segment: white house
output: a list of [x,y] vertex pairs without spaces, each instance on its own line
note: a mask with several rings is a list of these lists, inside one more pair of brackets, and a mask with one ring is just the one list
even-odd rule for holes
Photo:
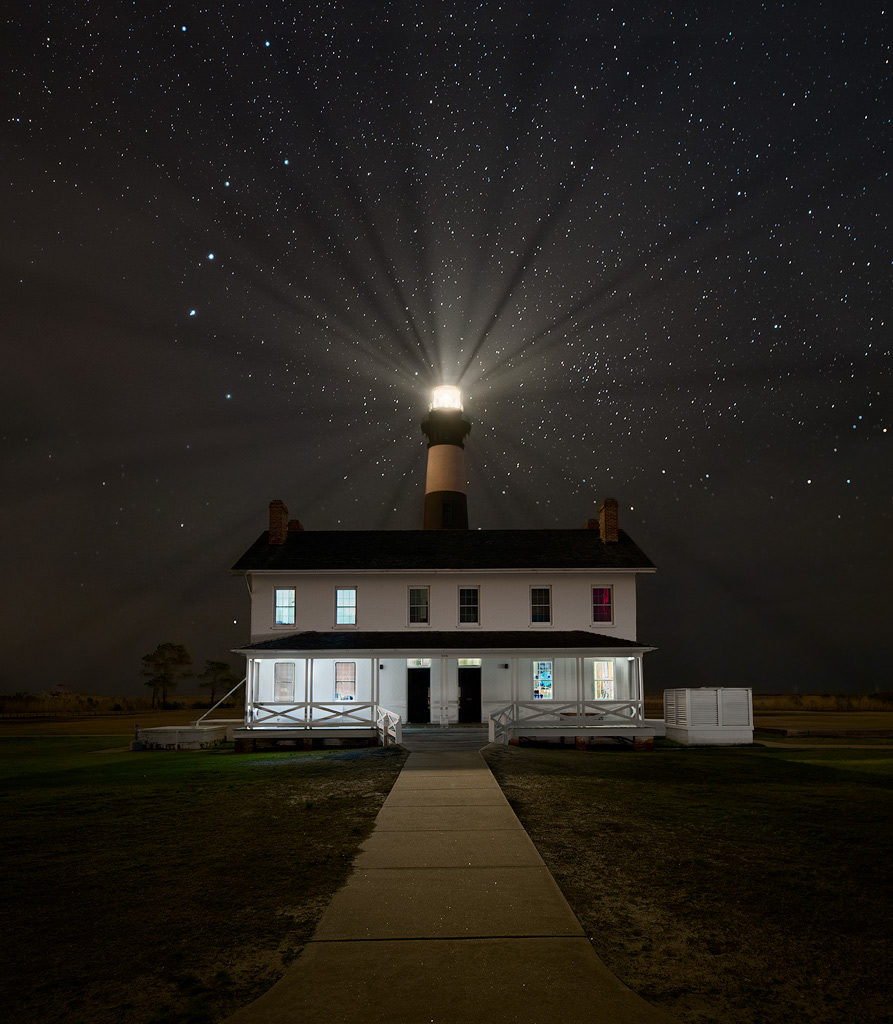
[[508,742],[520,735],[619,736],[642,740],[663,732],[661,722],[645,722],[643,710],[643,655],[652,648],[637,638],[636,585],[638,574],[655,572],[652,562],[617,525],[617,501],[605,499],[596,519],[576,529],[518,530],[468,530],[463,441],[471,426],[463,416],[457,389],[438,389],[423,428],[430,441],[423,530],[405,531],[306,531],[279,500],[271,502],[269,526],[231,569],[246,578],[251,601],[250,642],[239,650],[247,658],[245,727],[236,733],[236,741],[380,734],[397,736],[402,723],[490,723],[491,738]]

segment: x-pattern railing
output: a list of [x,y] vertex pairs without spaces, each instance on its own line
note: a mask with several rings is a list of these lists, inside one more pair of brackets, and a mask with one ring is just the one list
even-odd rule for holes
[[297,703],[255,702],[252,706],[252,719],[247,723],[249,728],[254,728],[265,723],[272,723],[274,719],[279,719],[273,724],[308,729],[324,727],[354,727],[375,728],[377,723],[374,717],[375,712],[373,703],[342,702],[324,703],[313,702]]
[[594,701],[534,701],[516,702],[494,712],[490,716],[490,741],[506,743],[518,728],[549,729],[564,728],[593,730],[609,728],[613,726],[629,726],[644,722],[641,701]]

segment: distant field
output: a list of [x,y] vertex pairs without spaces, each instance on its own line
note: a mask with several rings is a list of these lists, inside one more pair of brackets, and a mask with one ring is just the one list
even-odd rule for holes
[[893,892],[893,751],[841,745],[832,748],[800,749],[662,747],[650,753],[489,747],[487,761],[604,961],[631,987],[687,1024],[839,1024],[848,1020],[878,1024],[893,1020],[889,999],[890,903]]
[[299,951],[334,892],[347,876],[356,850],[368,831],[405,757],[400,749],[324,753],[235,755],[227,752],[131,753],[125,750],[131,733],[108,733],[99,719],[88,722],[92,734],[64,735],[0,739],[0,855],[2,859],[0,995],[6,1019],[44,1024],[194,1024],[216,1021],[267,989]]

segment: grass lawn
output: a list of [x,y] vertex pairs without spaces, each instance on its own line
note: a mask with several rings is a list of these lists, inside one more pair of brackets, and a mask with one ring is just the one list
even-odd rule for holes
[[688,749],[666,746],[649,753],[489,747],[485,755],[490,766],[603,959],[630,987],[688,1024],[830,1024],[891,1021],[889,966],[893,749]]
[[230,752],[134,753],[124,750],[130,734],[0,739],[0,843],[3,885],[0,896],[3,930],[0,999],[9,1020],[76,1023],[171,1024],[217,1020],[267,989],[299,951],[336,888],[345,880],[359,842],[365,837],[405,758],[400,749],[234,755]]

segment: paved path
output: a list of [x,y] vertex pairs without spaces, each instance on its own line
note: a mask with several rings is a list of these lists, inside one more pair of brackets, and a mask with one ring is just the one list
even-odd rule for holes
[[[308,944],[280,981],[264,995],[229,1018],[229,1024],[468,1024],[475,1021],[490,1024],[672,1024],[671,1018],[647,1004],[615,978],[594,953],[577,920],[480,755],[476,750],[457,750],[450,748],[412,752],[388,797],[344,887],[336,893]],[[427,737],[429,747],[444,746]]]

